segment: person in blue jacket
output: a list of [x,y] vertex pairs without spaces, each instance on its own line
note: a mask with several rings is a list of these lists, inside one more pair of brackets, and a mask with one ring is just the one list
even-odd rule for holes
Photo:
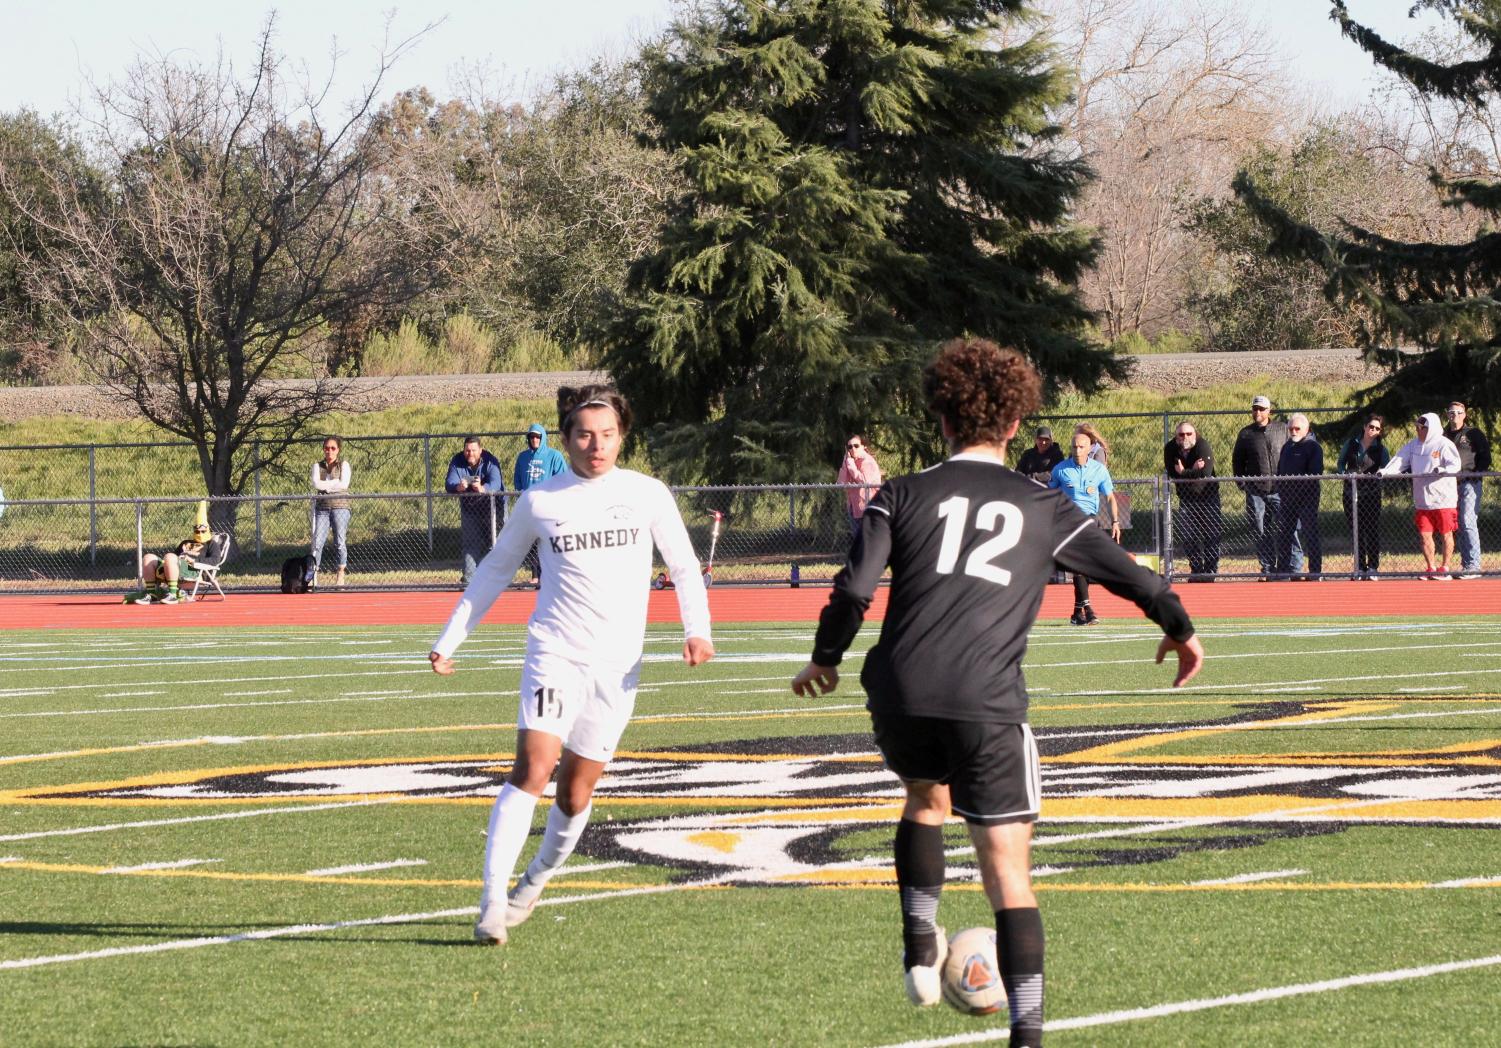
[[467,587],[478,562],[488,553],[503,522],[503,504],[494,497],[505,492],[501,467],[497,458],[483,447],[478,436],[465,437],[462,451],[451,458],[445,485],[447,492],[459,496],[461,527],[461,548],[463,557],[462,582]]
[[[527,447],[517,455],[513,470],[513,490],[520,493],[568,470],[567,461],[561,452],[547,445],[545,427],[539,423],[532,423],[526,434]],[[535,546],[527,555],[523,563],[530,569],[534,582],[540,585],[540,563]]]
[[[1072,442],[1072,457],[1053,467],[1048,487],[1062,490],[1065,495],[1093,521],[1100,510],[1102,496],[1110,508],[1111,536],[1118,543],[1120,538],[1120,519],[1109,470],[1102,462],[1090,457],[1093,441],[1088,433],[1076,432]],[[1070,623],[1074,625],[1091,625],[1099,620],[1089,602],[1089,578],[1075,572],[1074,579],[1075,603]]]

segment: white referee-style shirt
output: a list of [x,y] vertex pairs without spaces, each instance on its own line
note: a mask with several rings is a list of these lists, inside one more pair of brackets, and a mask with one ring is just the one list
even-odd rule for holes
[[538,543],[541,565],[541,586],[528,628],[528,652],[560,655],[583,663],[625,671],[639,663],[643,648],[654,544],[672,576],[686,637],[711,638],[708,602],[698,562],[674,498],[664,483],[635,471],[616,468],[601,477],[586,480],[569,470],[525,491],[515,505],[489,554],[482,560],[433,649],[442,656],[451,656],[511,581],[534,540]]

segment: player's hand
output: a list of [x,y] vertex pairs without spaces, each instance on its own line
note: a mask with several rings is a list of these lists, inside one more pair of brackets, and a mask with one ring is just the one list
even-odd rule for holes
[[822,666],[811,662],[793,678],[792,689],[795,694],[804,697],[813,698],[829,693],[835,689],[839,680],[838,667]]
[[1121,531],[1121,526],[1118,520],[1111,523],[1111,534],[1113,539],[1118,543],[1119,543]]
[[435,673],[445,676],[450,675],[454,672],[454,661],[452,657],[445,657],[434,651],[430,651],[428,658]]
[[715,654],[713,644],[709,639],[700,637],[688,637],[683,647],[683,659],[688,666],[693,667],[709,661]]
[[1201,668],[1205,657],[1203,648],[1195,634],[1186,641],[1175,641],[1169,637],[1164,637],[1157,651],[1155,662],[1160,665],[1170,650],[1178,654],[1178,671],[1172,687],[1180,687],[1197,674]]

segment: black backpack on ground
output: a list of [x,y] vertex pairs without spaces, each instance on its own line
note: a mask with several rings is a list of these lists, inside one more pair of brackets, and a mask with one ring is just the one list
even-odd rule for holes
[[316,571],[314,558],[309,554],[299,557],[291,557],[284,561],[281,572],[281,593],[306,593],[312,589]]

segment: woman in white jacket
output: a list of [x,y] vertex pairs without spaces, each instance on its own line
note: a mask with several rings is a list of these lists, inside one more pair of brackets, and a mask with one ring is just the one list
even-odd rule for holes
[[320,497],[314,499],[311,552],[315,562],[315,573],[321,566],[321,558],[330,529],[333,531],[337,561],[336,587],[344,585],[347,560],[346,536],[351,513],[351,502],[347,496],[351,477],[350,464],[341,458],[341,440],[335,436],[327,436],[324,442],[324,457],[313,464],[311,472],[311,486]]
[[[1455,475],[1461,470],[1461,460],[1457,447],[1445,437],[1437,414],[1429,412],[1416,419],[1417,436],[1402,446],[1379,472],[1383,475],[1411,472],[1417,532],[1420,538],[1425,565],[1425,578],[1437,581],[1448,581],[1458,525],[1458,489]],[[1435,570],[1435,532],[1442,537],[1443,556],[1440,566]]]

